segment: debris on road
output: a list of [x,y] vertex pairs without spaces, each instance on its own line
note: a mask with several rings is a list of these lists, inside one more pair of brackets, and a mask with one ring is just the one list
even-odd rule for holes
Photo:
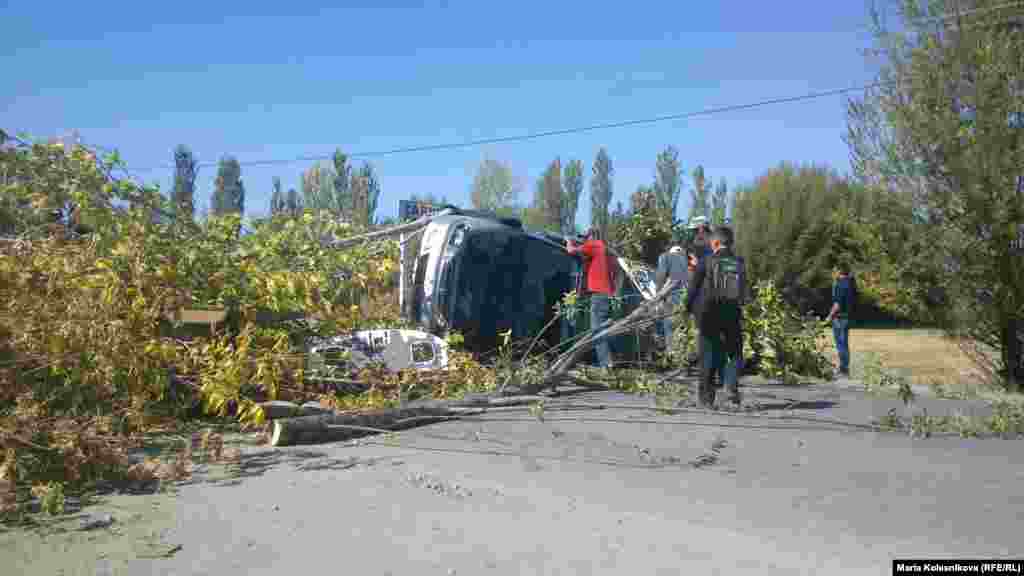
[[105,514],[97,515],[89,514],[84,518],[83,518],[80,526],[80,530],[85,531],[103,528],[110,526],[116,521],[111,514]]
[[325,339],[310,347],[308,368],[312,374],[329,378],[339,371],[352,368],[359,369],[374,365],[383,365],[389,370],[395,372],[408,369],[425,370],[445,369],[448,364],[448,344],[441,337],[418,330],[398,329],[377,329],[359,331],[349,334]]
[[268,401],[260,404],[267,420],[275,420],[283,418],[302,416],[308,416],[330,412],[330,410],[315,402],[310,402],[300,405],[286,401]]

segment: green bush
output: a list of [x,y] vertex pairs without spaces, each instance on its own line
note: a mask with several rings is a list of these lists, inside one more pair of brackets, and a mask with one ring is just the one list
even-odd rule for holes
[[[767,377],[787,380],[798,377],[831,378],[832,368],[826,349],[826,323],[810,315],[802,316],[786,303],[771,281],[757,283],[752,289],[753,297],[744,307],[743,335],[744,341],[744,362],[757,367],[759,373]],[[677,365],[697,353],[696,324],[693,316],[686,314],[684,305],[680,304],[673,312],[673,334],[667,355],[670,362]]]
[[[132,436],[179,416],[198,399],[207,413],[222,416],[231,414],[248,425],[262,423],[259,400],[311,394],[302,387],[302,337],[308,329],[298,324],[268,324],[259,318],[267,313],[298,313],[314,321],[324,335],[389,324],[396,318],[393,307],[374,305],[374,299],[388,289],[397,263],[397,243],[388,241],[336,251],[326,241],[362,231],[327,216],[308,212],[299,218],[279,217],[243,233],[243,220],[236,214],[200,221],[173,218],[173,207],[156,189],[110,178],[117,158],[99,159],[81,147],[10,144],[0,147],[0,196],[7,232],[19,235],[0,244],[0,439],[2,482],[78,482],[106,477],[124,470]],[[169,319],[181,308],[221,307],[230,310],[230,329],[186,342],[168,335]],[[91,230],[80,238],[44,218],[54,209],[72,206]]]
[[768,377],[786,380],[799,376],[830,379],[832,374],[832,367],[826,348],[827,324],[811,314],[802,315],[785,302],[772,281],[758,282],[753,288],[751,301],[744,306],[744,351],[745,361],[755,363],[760,373]]

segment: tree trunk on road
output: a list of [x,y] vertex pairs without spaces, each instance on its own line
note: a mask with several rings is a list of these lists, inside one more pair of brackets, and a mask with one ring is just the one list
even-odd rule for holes
[[450,417],[454,414],[448,408],[429,406],[378,410],[370,412],[354,414],[327,414],[283,419],[274,421],[271,442],[272,446],[322,443],[346,440],[370,434],[400,430],[420,425],[432,418]]

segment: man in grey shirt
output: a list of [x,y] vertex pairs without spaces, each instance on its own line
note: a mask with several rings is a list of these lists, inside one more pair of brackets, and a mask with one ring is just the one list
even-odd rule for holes
[[[686,286],[688,279],[687,261],[683,249],[677,245],[672,247],[659,257],[655,278],[655,281],[659,291],[670,281],[678,282],[676,290],[670,297],[669,301],[672,306],[672,311],[681,302],[681,292]],[[666,349],[671,346],[672,338],[672,322],[671,311],[666,311],[666,315],[657,323],[659,336],[663,338]]]

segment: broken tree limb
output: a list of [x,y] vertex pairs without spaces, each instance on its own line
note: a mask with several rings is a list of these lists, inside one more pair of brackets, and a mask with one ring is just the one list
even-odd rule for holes
[[[379,410],[354,414],[327,414],[287,418],[274,421],[270,445],[275,446],[322,443],[346,440],[369,433],[391,432],[414,426],[409,419],[428,416],[438,417],[452,415],[450,411],[443,407],[415,407]],[[408,422],[399,423],[404,420]]]
[[362,436],[406,430],[431,422],[450,420],[479,415],[491,410],[531,404],[547,400],[546,396],[534,395],[491,398],[479,397],[456,401],[428,400],[404,407],[352,414],[326,414],[285,418],[273,421],[270,445],[277,446],[323,443],[347,440]]
[[652,300],[645,302],[624,318],[616,321],[596,331],[590,330],[584,337],[579,339],[570,349],[558,357],[539,382],[524,387],[521,391],[528,394],[534,394],[545,388],[550,387],[566,379],[567,373],[592,346],[599,338],[608,338],[628,332],[641,322],[650,321],[654,318],[659,307],[678,286],[680,282],[673,280],[666,283]]
[[544,400],[543,396],[520,396],[488,399],[484,398],[454,402],[430,401],[401,408],[385,409],[353,414],[338,414],[334,413],[277,419],[273,423],[273,430],[270,442],[272,446],[281,446],[332,442],[345,440],[368,434],[392,432],[414,427],[428,420],[448,419],[482,413],[487,407],[502,407],[532,403]]
[[385,229],[345,238],[332,243],[331,246],[336,249],[344,249],[352,247],[365,242],[370,242],[415,231],[428,225],[434,218],[453,213],[451,209],[445,209],[436,214],[427,215],[419,218],[412,222],[395,226]]

